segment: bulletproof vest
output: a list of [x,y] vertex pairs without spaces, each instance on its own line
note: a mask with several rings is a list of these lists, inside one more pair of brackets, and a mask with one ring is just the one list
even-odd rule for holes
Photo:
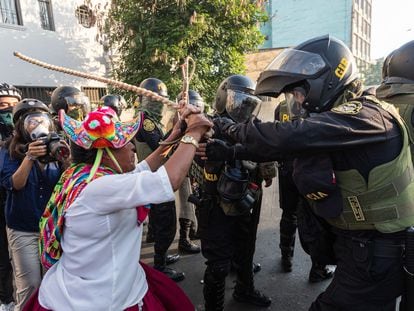
[[280,108],[279,113],[279,121],[282,122],[289,122],[290,120],[289,112],[288,110],[286,101],[282,101],[279,105]]
[[412,116],[414,107],[414,84],[382,84],[376,91],[376,96],[380,99],[392,104],[396,107],[400,115],[403,119],[408,127],[411,143],[410,147],[413,155],[414,149],[413,139],[414,137],[414,129],[413,120]]
[[[144,159],[150,155],[153,151],[149,145],[144,140],[143,142],[139,141],[138,141],[137,137],[133,137],[135,138],[131,141],[134,143],[138,161],[139,162],[143,161]],[[154,122],[155,123],[152,123],[158,130],[161,134],[162,132],[162,131],[159,126],[158,123]],[[144,125],[145,127],[145,122]]]
[[343,201],[343,211],[339,217],[326,220],[332,225],[339,228],[349,230],[377,230],[384,233],[390,233],[404,230],[414,223],[414,175],[410,149],[408,132],[401,118],[398,114],[393,106],[379,100],[374,97],[366,96],[368,97],[353,100],[361,101],[367,100],[376,104],[391,114],[398,123],[403,134],[403,147],[399,155],[390,162],[379,165],[371,170],[368,177],[368,183],[364,178],[357,170],[353,169],[342,171],[335,171],[338,185],[341,190]]
[[140,142],[135,138],[132,140],[135,146],[138,162],[140,162],[143,160],[153,152],[149,145],[145,142]]

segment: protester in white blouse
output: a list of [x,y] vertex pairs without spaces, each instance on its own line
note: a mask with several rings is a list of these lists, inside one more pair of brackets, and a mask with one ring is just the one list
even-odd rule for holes
[[[178,286],[172,281],[157,271],[138,262],[140,254],[142,231],[140,213],[146,210],[145,205],[174,200],[174,194],[187,174],[196,150],[197,143],[211,127],[211,123],[194,107],[185,107],[181,113],[181,119],[187,123],[187,129],[184,138],[167,162],[162,154],[165,147],[161,146],[135,168],[134,145],[128,141],[139,127],[130,124],[122,127],[117,122],[112,128],[113,119],[107,125],[108,110],[103,109],[90,113],[83,123],[78,122],[61,113],[61,125],[72,141],[71,145],[73,161],[72,169],[76,167],[89,168],[88,180],[82,181],[71,171],[57,198],[63,193],[76,196],[63,212],[64,220],[63,232],[60,242],[62,252],[60,257],[46,273],[39,290],[38,297],[34,296],[24,310],[53,310],[57,311],[74,310],[78,311],[109,310],[195,310],[194,306]],[[168,140],[173,141],[181,135],[180,124],[177,124]],[[115,129],[115,138],[107,133],[111,128]],[[65,192],[65,186],[71,190]]]

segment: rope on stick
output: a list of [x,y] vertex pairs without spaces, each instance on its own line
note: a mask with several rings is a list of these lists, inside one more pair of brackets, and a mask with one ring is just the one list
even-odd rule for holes
[[51,70],[60,72],[71,75],[76,76],[87,79],[97,81],[111,85],[119,89],[130,91],[140,95],[149,97],[154,100],[161,102],[173,108],[178,108],[178,104],[166,98],[161,96],[156,93],[146,89],[112,79],[107,78],[63,67],[50,64],[27,56],[22,54],[18,52],[13,52],[14,56],[32,64]]

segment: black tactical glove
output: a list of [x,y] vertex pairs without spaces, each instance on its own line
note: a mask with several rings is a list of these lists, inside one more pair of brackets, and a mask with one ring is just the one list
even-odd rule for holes
[[225,133],[229,127],[235,123],[232,119],[225,117],[215,117],[213,121],[214,125],[213,127],[214,133],[214,137],[216,138],[220,138],[225,137]]
[[230,145],[224,141],[217,139],[212,139],[207,142],[206,151],[206,155],[209,161],[231,161],[235,159],[235,147]]

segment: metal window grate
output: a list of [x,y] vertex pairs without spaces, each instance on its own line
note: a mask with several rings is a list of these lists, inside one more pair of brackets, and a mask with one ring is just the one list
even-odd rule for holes
[[50,98],[51,94],[56,87],[40,87],[34,86],[35,87],[22,86],[18,86],[16,85],[17,88],[22,91],[22,98],[32,98],[40,100],[46,104],[49,105],[50,101]]
[[77,17],[79,24],[86,28],[91,28],[95,23],[96,19],[92,11],[89,7],[85,5],[80,5],[75,11],[75,16]]
[[106,88],[92,87],[82,87],[81,89],[89,99],[92,106],[92,108],[94,108],[100,103],[100,99],[105,95],[107,94],[107,90]]
[[48,30],[54,31],[55,30],[53,18],[52,9],[50,0],[38,0],[40,12],[40,15],[41,25],[43,29]]
[[21,25],[20,18],[18,10],[19,6],[18,5],[17,0],[0,0],[0,8],[1,18],[0,22],[8,24],[12,24]]

